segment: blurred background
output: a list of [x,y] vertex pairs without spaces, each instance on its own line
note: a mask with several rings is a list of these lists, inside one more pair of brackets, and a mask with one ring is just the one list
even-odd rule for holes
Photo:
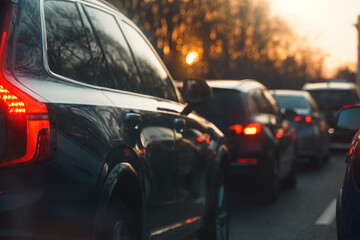
[[252,78],[258,80],[269,88],[299,89],[307,82],[323,81],[330,78],[339,78],[356,82],[358,33],[356,27],[360,10],[360,1],[356,0],[249,0],[109,0],[142,29],[166,64],[174,78],[180,80],[188,76],[193,76],[209,79],[233,79]]

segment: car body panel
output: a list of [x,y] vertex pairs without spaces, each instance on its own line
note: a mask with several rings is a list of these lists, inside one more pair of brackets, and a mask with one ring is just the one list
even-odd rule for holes
[[[0,197],[2,202],[0,210],[0,236],[12,237],[17,236],[50,239],[92,238],[96,231],[104,210],[110,200],[115,194],[133,207],[132,212],[137,213],[139,236],[145,238],[177,239],[181,236],[190,236],[204,226],[205,219],[212,209],[214,182],[227,155],[224,136],[214,125],[194,113],[183,115],[181,113],[185,106],[178,92],[173,86],[171,76],[151,46],[146,47],[159,61],[158,68],[168,76],[167,80],[169,91],[173,91],[175,98],[167,99],[146,93],[121,90],[82,82],[52,71],[48,63],[47,50],[50,44],[47,40],[44,8],[46,4],[44,0],[33,1],[26,0],[11,4],[12,13],[1,72],[9,83],[38,101],[46,104],[50,126],[50,159],[45,163],[10,169],[0,169]],[[80,18],[85,22],[87,17],[83,4],[96,8],[105,13],[112,15],[119,25],[126,23],[137,31],[136,27],[113,7],[98,1],[64,1],[71,3],[77,10]],[[0,138],[6,138],[6,115],[0,113]],[[1,155],[6,146],[0,145]],[[90,40],[93,30],[87,32]],[[56,5],[61,1],[51,1]],[[131,45],[126,42],[131,52]],[[139,31],[138,36],[144,37]],[[187,223],[186,219],[194,220]],[[118,189],[120,185],[125,189]]]

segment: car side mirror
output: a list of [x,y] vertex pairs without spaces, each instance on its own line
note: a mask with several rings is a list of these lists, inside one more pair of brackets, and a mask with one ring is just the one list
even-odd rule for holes
[[183,97],[187,105],[181,114],[188,115],[197,105],[211,101],[213,97],[212,90],[208,85],[205,80],[201,79],[187,79],[183,81],[182,94]]
[[339,128],[351,130],[356,130],[360,129],[360,105],[355,105],[341,109],[338,113],[337,118],[337,127]]

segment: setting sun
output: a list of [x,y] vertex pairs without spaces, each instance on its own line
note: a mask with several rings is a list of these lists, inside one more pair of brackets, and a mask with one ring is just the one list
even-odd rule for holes
[[186,57],[186,63],[189,65],[191,65],[195,63],[199,60],[199,54],[195,51],[191,51],[193,52],[188,53]]

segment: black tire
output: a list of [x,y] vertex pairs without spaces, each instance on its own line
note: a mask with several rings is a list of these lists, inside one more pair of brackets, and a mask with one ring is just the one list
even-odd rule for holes
[[213,197],[212,201],[213,205],[209,207],[209,214],[206,220],[205,225],[201,234],[200,239],[203,240],[228,240],[229,236],[229,222],[228,199],[228,186],[226,178],[224,174],[220,173],[217,180],[215,195]]
[[271,204],[276,203],[278,199],[280,190],[279,171],[279,166],[277,160],[274,160],[272,168],[272,170],[269,174],[269,175],[264,184],[263,195],[264,193],[264,201]]
[[312,157],[311,162],[312,160],[312,164],[315,169],[320,169],[322,167],[323,163],[323,157],[319,155],[319,156]]
[[133,223],[131,216],[123,203],[119,200],[114,198],[110,200],[105,215],[104,220],[102,224],[102,228],[100,232],[96,238],[98,240],[135,240],[135,233]]
[[329,162],[329,158],[330,158],[329,154],[328,154],[323,157],[323,161],[324,163],[328,163]]
[[296,159],[295,159],[292,165],[292,167],[287,177],[283,180],[283,184],[288,188],[295,188],[297,184],[297,164]]

